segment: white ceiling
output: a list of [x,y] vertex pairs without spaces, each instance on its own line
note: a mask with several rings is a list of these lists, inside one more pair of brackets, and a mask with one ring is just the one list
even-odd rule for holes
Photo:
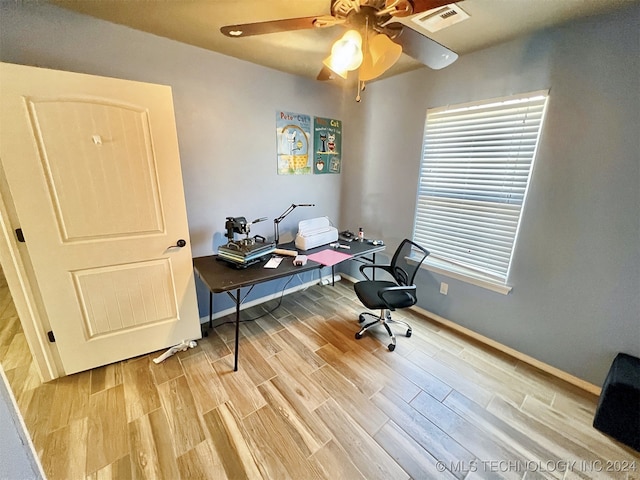
[[[144,1],[102,0],[49,0],[54,4],[79,12],[136,29],[210,50],[289,73],[315,78],[322,67],[322,59],[327,56],[333,41],[344,33],[340,26],[271,34],[242,38],[228,38],[220,33],[220,27],[225,25],[329,14],[330,0],[148,0]],[[472,18],[430,35],[434,40],[461,55],[548,27],[558,25],[571,20],[611,11],[640,2],[640,0],[466,0],[458,3]],[[403,54],[399,62],[387,72],[388,76],[423,67],[419,62]]]

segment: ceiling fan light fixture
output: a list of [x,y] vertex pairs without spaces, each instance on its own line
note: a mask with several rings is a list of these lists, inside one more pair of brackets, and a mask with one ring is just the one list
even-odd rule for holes
[[386,34],[377,34],[369,38],[368,48],[359,72],[359,77],[361,81],[368,81],[378,77],[385,72],[398,61],[402,53],[402,47],[394,42]]
[[[348,75],[348,70],[344,69],[340,69],[335,65],[332,64],[332,56],[326,57],[323,61],[324,66],[332,72],[338,75],[344,79],[346,79]],[[328,79],[331,79],[331,76],[329,76]]]
[[362,36],[355,30],[349,30],[338,40],[333,44],[330,56],[324,59],[324,65],[345,79],[347,76],[347,72],[357,69],[361,65],[363,60],[362,43]]

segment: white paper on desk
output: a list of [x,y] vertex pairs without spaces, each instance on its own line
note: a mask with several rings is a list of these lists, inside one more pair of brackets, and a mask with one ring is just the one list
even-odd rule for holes
[[264,268],[277,268],[282,261],[284,259],[281,257],[272,257],[264,266]]

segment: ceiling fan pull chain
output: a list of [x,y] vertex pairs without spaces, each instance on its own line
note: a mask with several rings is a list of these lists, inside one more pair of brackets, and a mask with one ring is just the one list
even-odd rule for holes
[[358,102],[358,104],[361,100],[361,92],[362,92],[366,89],[366,85],[365,81],[358,80],[357,85],[358,83],[358,89],[356,98],[356,102]]
[[[365,33],[363,41],[363,58],[371,54],[368,50],[368,37],[369,17],[367,16],[365,20]],[[361,97],[360,93],[364,88],[364,83],[360,79],[360,69],[358,73],[356,102],[361,102]]]

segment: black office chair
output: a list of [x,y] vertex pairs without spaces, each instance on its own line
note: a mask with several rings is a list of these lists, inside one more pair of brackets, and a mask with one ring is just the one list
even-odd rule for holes
[[[367,315],[373,317],[374,321],[364,324],[354,337],[359,340],[368,329],[378,324],[383,324],[391,338],[391,342],[388,346],[389,351],[394,351],[396,344],[396,338],[388,323],[397,323],[407,326],[406,336],[410,337],[412,333],[411,326],[406,322],[392,319],[390,312],[396,309],[409,307],[417,303],[416,287],[413,281],[420,266],[429,253],[426,249],[405,238],[396,250],[390,265],[374,264],[365,264],[360,267],[360,271],[366,280],[358,282],[354,286],[355,293],[364,306],[369,309],[380,309],[380,316],[365,311],[359,315],[359,322],[363,323]],[[374,274],[378,268],[392,276],[393,280],[371,280],[364,271],[371,268]]]

